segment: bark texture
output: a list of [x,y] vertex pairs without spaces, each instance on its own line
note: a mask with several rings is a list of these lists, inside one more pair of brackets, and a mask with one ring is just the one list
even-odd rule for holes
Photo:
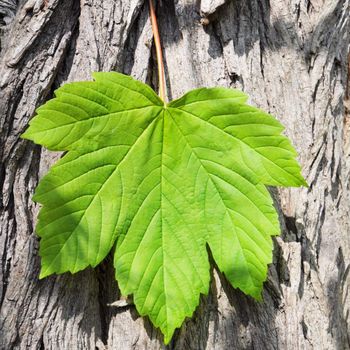
[[273,113],[286,127],[286,133],[296,146],[309,188],[273,190],[280,216],[282,234],[275,242],[275,256],[264,291],[264,302],[257,303],[230,287],[214,269],[210,295],[204,296],[192,320],[187,320],[168,347],[164,347],[159,332],[145,319],[140,318],[132,305],[113,302],[120,298],[110,257],[95,270],[89,269],[73,276],[68,274],[39,280],[38,242],[34,229],[38,207],[30,200],[39,179],[59,156],[19,138],[37,107],[52,96],[52,91],[65,82],[91,79],[90,72],[115,70],[129,74],[158,88],[147,0],[0,0],[0,184],[0,349],[187,349],[349,349],[350,279],[350,184],[349,43],[350,29],[349,0],[158,0],[157,8],[164,51],[169,99],[175,98],[190,89],[201,86],[220,86],[241,88],[251,96],[251,103]]

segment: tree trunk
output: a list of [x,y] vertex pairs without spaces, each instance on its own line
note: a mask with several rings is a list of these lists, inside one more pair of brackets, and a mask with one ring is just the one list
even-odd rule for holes
[[110,256],[97,269],[88,269],[75,275],[66,274],[39,280],[38,240],[34,231],[38,207],[30,199],[39,179],[59,156],[20,138],[36,108],[52,96],[53,91],[64,82],[91,79],[91,72],[115,70],[129,74],[157,88],[156,66],[147,0],[0,0],[1,51],[0,100],[0,182],[2,186],[0,201],[0,349],[184,349],[349,349],[350,279],[350,192],[349,35],[349,0],[166,0],[158,1],[157,9],[166,65],[168,99],[176,98],[191,88],[203,86],[222,86],[240,88],[249,94],[251,103],[275,115],[286,127],[285,133],[291,138],[297,150],[309,188],[272,190],[280,215],[282,235],[275,240],[274,263],[270,266],[261,304],[229,286],[220,274],[213,270],[210,294],[201,298],[201,303],[193,317],[185,322],[168,347],[164,347],[160,333],[146,319],[139,317],[133,305],[110,305],[120,298]]

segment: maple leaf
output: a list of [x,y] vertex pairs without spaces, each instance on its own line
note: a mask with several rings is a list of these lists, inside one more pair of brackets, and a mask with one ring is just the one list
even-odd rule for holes
[[123,295],[133,294],[136,307],[140,314],[149,316],[154,325],[160,328],[165,337],[165,343],[169,342],[175,329],[181,325],[186,316],[191,316],[199,302],[200,293],[207,295],[210,277],[207,244],[218,267],[233,286],[259,300],[267,271],[267,266],[272,260],[272,236],[280,233],[277,214],[265,185],[294,186],[306,185],[295,157],[296,153],[289,140],[281,134],[283,128],[279,122],[267,113],[246,104],[247,96],[240,91],[222,88],[203,88],[194,90],[166,105],[150,87],[127,76],[117,73],[94,73],[94,82],[78,82],[65,85],[56,91],[56,97],[39,108],[28,129],[22,137],[53,150],[68,151],[51,169],[38,185],[33,199],[42,205],[36,230],[40,238],[41,278],[54,273],[75,272],[100,263],[115,245],[114,262],[117,280]]

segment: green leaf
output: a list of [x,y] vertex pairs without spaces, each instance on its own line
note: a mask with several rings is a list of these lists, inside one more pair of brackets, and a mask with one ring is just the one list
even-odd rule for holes
[[306,185],[295,157],[296,153],[288,139],[281,134],[283,127],[272,116],[246,104],[246,95],[236,90],[221,88],[203,88],[194,90],[166,106],[149,86],[118,73],[94,73],[95,81],[67,84],[56,91],[56,97],[39,108],[23,137],[54,150],[69,151],[40,182],[33,199],[43,205],[36,230],[40,238],[41,278],[54,273],[76,272],[90,266],[97,266],[115,245],[114,263],[119,287],[124,295],[133,294],[136,307],[140,314],[149,316],[154,325],[160,328],[165,337],[165,343],[169,342],[175,329],[181,326],[185,318],[191,316],[199,302],[200,293],[207,295],[210,277],[207,245],[217,265],[232,285],[257,299],[261,298],[262,286],[267,274],[267,266],[272,260],[272,235],[280,234],[277,214],[265,185],[295,186]]

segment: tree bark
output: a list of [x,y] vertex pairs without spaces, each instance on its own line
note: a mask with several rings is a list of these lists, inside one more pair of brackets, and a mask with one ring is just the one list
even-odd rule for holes
[[275,240],[274,263],[270,266],[268,280],[265,284],[262,303],[258,303],[229,286],[223,277],[213,269],[210,295],[201,297],[201,302],[193,318],[186,321],[167,348],[163,345],[160,333],[129,304],[110,305],[120,298],[110,256],[97,269],[88,269],[75,275],[66,274],[39,280],[38,240],[34,231],[38,207],[30,199],[39,179],[60,156],[19,138],[38,106],[51,97],[55,89],[65,82],[91,79],[91,72],[116,70],[128,74],[157,88],[156,66],[147,0],[1,0],[0,5],[0,143],[0,187],[0,349],[263,349],[349,349],[350,335],[349,315],[350,311],[350,173],[349,0],[201,0],[158,0],[157,9],[165,59],[168,98],[173,99],[193,88],[203,86],[221,86],[239,88],[249,94],[251,103],[275,115],[286,127],[285,133],[291,138],[297,150],[309,188],[272,190],[280,216],[282,235]]

